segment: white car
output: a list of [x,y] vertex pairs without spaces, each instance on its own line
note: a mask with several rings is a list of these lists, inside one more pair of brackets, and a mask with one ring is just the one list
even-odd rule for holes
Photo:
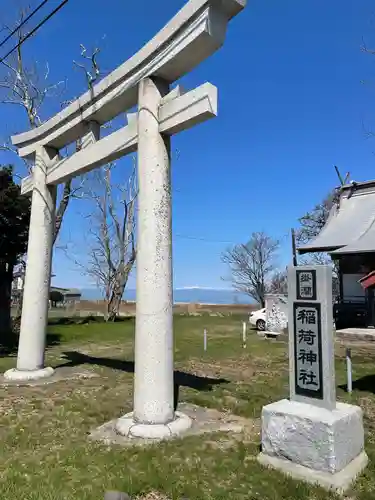
[[266,327],[266,308],[262,308],[262,309],[255,311],[251,312],[249,316],[249,323],[257,328],[257,330],[264,331]]

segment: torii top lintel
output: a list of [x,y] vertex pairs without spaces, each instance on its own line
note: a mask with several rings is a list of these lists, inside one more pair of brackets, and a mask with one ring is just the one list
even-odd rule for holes
[[96,85],[64,109],[37,128],[12,137],[12,143],[16,146],[21,157],[31,156],[40,145],[59,149],[80,138],[84,133],[85,123],[92,121],[103,124],[137,104],[137,86],[140,80],[147,76],[158,76],[172,83],[191,70],[217,50],[224,43],[227,23],[245,7],[247,0],[190,0],[169,22],[163,29],[134,55]]

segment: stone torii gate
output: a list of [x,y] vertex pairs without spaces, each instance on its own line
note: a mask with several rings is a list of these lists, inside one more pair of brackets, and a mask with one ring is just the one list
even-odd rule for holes
[[[191,425],[190,419],[174,410],[173,359],[171,183],[170,178],[170,136],[217,115],[217,89],[208,82],[185,94],[178,86],[171,90],[170,85],[192,69],[221,47],[224,42],[228,22],[245,7],[246,0],[190,0],[162,30],[136,54],[116,69],[93,88],[39,127],[12,137],[12,141],[21,157],[33,160],[34,164],[32,175],[22,180],[22,193],[32,195],[31,214],[21,327],[16,368],[7,371],[4,375],[8,380],[29,380],[51,376],[54,369],[44,366],[44,359],[56,195],[57,185],[73,177],[81,175],[130,153],[138,151],[139,212],[137,236],[137,278],[135,352],[134,412],[118,420],[117,429],[120,434],[153,438],[177,434]],[[127,115],[128,125],[100,140],[100,129],[103,124],[138,104],[138,112]],[[82,149],[69,157],[61,159],[59,149],[82,138]]]

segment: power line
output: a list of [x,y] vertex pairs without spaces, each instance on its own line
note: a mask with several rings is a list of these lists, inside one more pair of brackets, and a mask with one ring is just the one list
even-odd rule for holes
[[43,0],[23,21],[18,25],[14,29],[0,44],[0,49],[20,28],[23,26],[44,6],[49,0]]
[[21,39],[0,61],[0,63],[4,63],[4,60],[13,52],[19,47],[29,38],[41,27],[59,11],[64,5],[68,3],[69,0],[64,0],[47,16],[30,32]]
[[199,241],[210,243],[226,244],[230,244],[234,245],[235,244],[233,241],[217,240],[213,240],[205,238],[198,237],[192,236],[184,235],[177,233],[172,235],[174,236],[173,237],[184,239]]
[[[238,242],[236,243],[232,241],[224,240],[215,240],[206,238],[187,235],[185,235],[178,233],[173,233],[173,237],[176,238],[203,242],[207,243],[226,244],[235,245],[242,244]],[[279,238],[278,239],[280,243],[281,244],[285,239],[289,238],[289,232],[285,234],[284,234]]]

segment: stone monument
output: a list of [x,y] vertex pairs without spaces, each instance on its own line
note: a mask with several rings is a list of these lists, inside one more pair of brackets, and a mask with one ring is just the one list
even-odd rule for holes
[[289,267],[288,272],[288,285],[289,307],[288,316],[289,338],[289,367],[290,397],[263,407],[262,414],[262,451],[258,457],[260,463],[276,468],[298,479],[319,484],[324,487],[344,491],[367,464],[367,456],[364,450],[364,434],[361,408],[336,401],[334,345],[332,309],[332,270],[330,266],[314,266],[312,267]]
[[[54,223],[57,184],[109,163],[125,155],[138,151],[138,171],[139,193],[138,204],[137,263],[134,412],[118,420],[117,432],[134,437],[159,438],[177,434],[191,425],[189,418],[174,411],[172,286],[170,144],[171,136],[217,115],[217,88],[207,83],[187,93],[178,86],[171,88],[173,83],[206,59],[224,44],[228,22],[245,8],[246,0],[190,0],[163,29],[138,52],[82,96],[37,128],[11,138],[21,157],[31,160],[34,164],[32,175],[22,181],[22,193],[32,196],[31,214],[21,327],[16,368],[5,372],[4,377],[10,380],[28,380],[48,377],[53,374],[53,368],[45,366],[44,359],[52,251],[52,238]],[[138,111],[127,115],[128,125],[100,139],[102,125],[137,105]],[[80,138],[83,149],[63,159],[58,151]]]
[[288,303],[288,297],[283,294],[267,294],[265,296],[266,318],[265,333],[269,333],[278,335],[283,333],[287,327]]

